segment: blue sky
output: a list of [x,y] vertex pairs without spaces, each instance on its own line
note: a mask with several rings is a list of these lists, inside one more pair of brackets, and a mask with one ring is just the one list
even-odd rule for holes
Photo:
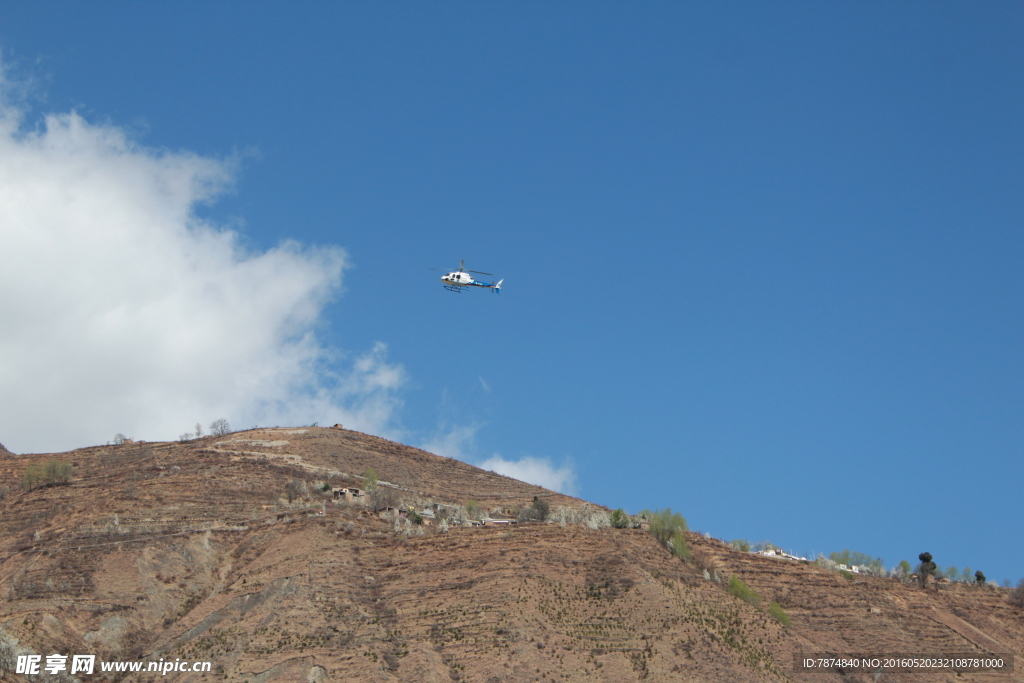
[[[0,171],[46,193],[12,192],[0,205],[0,238],[15,267],[0,268],[0,305],[11,324],[0,338],[8,364],[1,387],[0,441],[16,452],[55,450],[102,442],[118,431],[141,438],[174,438],[193,424],[226,416],[233,424],[339,422],[549,483],[612,508],[673,508],[716,537],[771,541],[802,553],[854,550],[882,556],[889,566],[929,550],[940,565],[979,568],[995,581],[1024,576],[1021,512],[1024,385],[1021,260],[1024,255],[1024,8],[1018,3],[412,3],[38,3],[0,5],[6,157],[23,161]],[[432,268],[454,267],[459,261],[506,279],[503,292],[447,293]]]

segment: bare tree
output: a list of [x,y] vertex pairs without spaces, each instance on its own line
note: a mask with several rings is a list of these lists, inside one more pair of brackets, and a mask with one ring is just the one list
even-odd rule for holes
[[305,482],[294,477],[286,486],[286,494],[288,502],[291,503],[297,498],[308,494],[308,489]]
[[203,436],[203,432],[201,424],[197,422],[195,426],[195,438],[200,438]]
[[122,433],[117,433],[113,440],[115,445],[123,445],[125,442],[127,437]]
[[221,418],[214,421],[210,426],[210,432],[212,436],[222,436],[231,433],[231,429],[227,419]]
[[371,506],[374,512],[390,507],[395,507],[398,503],[398,494],[396,490],[388,486],[381,485],[378,483],[374,488],[367,493]]

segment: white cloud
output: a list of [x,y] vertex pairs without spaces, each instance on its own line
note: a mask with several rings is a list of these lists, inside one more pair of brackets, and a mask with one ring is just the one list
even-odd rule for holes
[[[234,164],[187,153],[143,148],[116,126],[91,124],[74,113],[48,116],[37,130],[24,131],[19,110],[4,105],[0,111],[0,435],[12,452],[60,450],[109,441],[117,432],[149,440],[172,439],[196,423],[225,417],[236,427],[337,422],[376,434],[390,431],[404,377],[402,367],[388,362],[383,343],[354,359],[324,345],[313,333],[327,303],[339,293],[347,254],[337,246],[310,247],[289,240],[263,253],[245,253],[233,232],[196,218],[196,205],[216,199],[234,180]],[[5,86],[0,75],[0,100]]]
[[571,465],[567,464],[557,468],[547,459],[526,456],[518,460],[507,460],[497,454],[476,466],[506,476],[570,495],[575,495],[577,488],[577,482],[576,475]]
[[475,445],[475,437],[480,425],[449,426],[443,425],[431,440],[421,445],[420,448],[434,454],[469,462],[471,458],[468,452]]
[[497,454],[479,463],[471,454],[476,445],[476,435],[482,425],[477,424],[465,425],[451,425],[444,423],[433,438],[420,446],[423,450],[440,455],[457,459],[480,468],[570,495],[578,494],[577,478],[572,464],[568,461],[560,467],[555,467],[549,459],[527,456],[517,460],[508,460]]

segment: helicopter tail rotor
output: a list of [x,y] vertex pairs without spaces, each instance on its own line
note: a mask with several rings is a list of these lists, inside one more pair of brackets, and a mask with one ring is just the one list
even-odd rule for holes
[[500,289],[503,282],[503,278],[494,285],[493,286],[493,291],[496,293],[500,293]]

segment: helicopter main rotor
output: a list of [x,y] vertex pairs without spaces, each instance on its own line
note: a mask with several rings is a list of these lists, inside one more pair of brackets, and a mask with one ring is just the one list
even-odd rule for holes
[[[464,268],[464,259],[460,259],[460,264],[458,268],[448,272],[466,272],[479,274],[493,276],[493,274],[479,271],[468,270]],[[435,268],[430,269],[433,270],[446,270],[448,269]]]

